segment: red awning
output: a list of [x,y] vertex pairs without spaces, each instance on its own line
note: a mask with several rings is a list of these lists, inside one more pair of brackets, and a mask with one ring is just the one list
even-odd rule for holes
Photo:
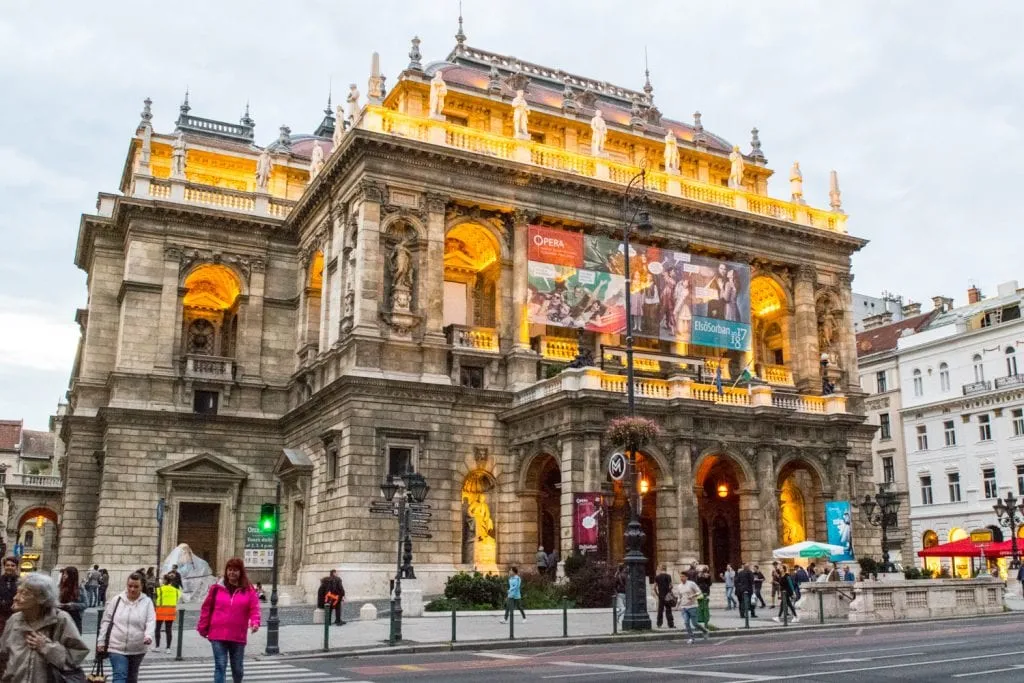
[[1003,557],[1012,555],[1011,541],[977,543],[968,538],[927,548],[918,552],[919,557],[981,557],[983,547],[986,558]]

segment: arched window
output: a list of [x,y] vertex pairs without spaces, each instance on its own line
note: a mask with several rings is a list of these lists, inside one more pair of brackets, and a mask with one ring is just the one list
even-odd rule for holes
[[981,354],[975,354],[972,359],[974,372],[975,382],[984,382],[984,367]]
[[919,397],[923,395],[923,377],[920,369],[914,369],[912,373],[913,379],[913,386],[914,396]]
[[209,321],[205,319],[196,319],[191,322],[188,329],[187,348],[187,352],[191,354],[208,355],[214,355],[216,332],[214,325]]
[[239,279],[228,267],[220,264],[203,264],[191,271],[184,281],[185,293],[182,302],[183,337],[181,347],[186,354],[229,357],[234,355],[241,290]]
[[949,368],[947,363],[943,362],[939,364],[940,387],[942,392],[950,391],[950,381]]
[[1005,351],[1006,357],[1007,376],[1017,376],[1017,365],[1014,347],[1007,347]]

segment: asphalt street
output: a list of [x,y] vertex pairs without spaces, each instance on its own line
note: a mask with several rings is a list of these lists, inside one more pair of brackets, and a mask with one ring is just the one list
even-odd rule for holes
[[955,681],[1018,682],[1024,679],[1024,615],[1013,614],[991,618],[768,633],[747,636],[713,635],[709,641],[687,645],[686,640],[481,651],[291,660],[306,670],[323,674],[325,680],[340,681],[511,681],[638,680],[737,681],[827,680],[831,683],[874,681]]

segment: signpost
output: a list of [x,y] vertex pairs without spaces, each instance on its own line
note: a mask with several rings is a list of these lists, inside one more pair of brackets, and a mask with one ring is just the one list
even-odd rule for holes
[[258,525],[251,524],[246,527],[245,545],[243,558],[246,568],[272,568],[274,556],[274,538],[263,533]]
[[156,565],[157,577],[162,573],[161,567],[162,563],[162,535],[165,510],[165,498],[159,498],[156,508],[156,519],[158,527],[157,544],[157,561]]
[[624,477],[628,468],[628,462],[624,453],[620,452],[615,452],[610,457],[608,465],[608,472],[612,479],[616,481],[621,481]]

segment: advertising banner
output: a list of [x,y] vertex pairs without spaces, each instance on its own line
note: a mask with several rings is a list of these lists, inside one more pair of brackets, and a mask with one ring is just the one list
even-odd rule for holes
[[574,521],[573,525],[574,533],[574,548],[582,554],[591,553],[601,553],[604,548],[607,535],[604,504],[604,495],[600,493],[579,493],[574,495]]
[[[747,265],[642,245],[631,245],[630,266],[632,281],[629,288],[633,331],[636,335],[705,346],[744,351],[750,347],[750,271]],[[625,333],[625,257],[622,244],[607,237],[587,235],[538,226],[530,226],[528,256],[529,322],[584,329],[602,333]]]
[[830,501],[825,503],[825,510],[829,544],[845,547],[846,551],[843,555],[832,555],[831,560],[837,562],[853,561],[855,559],[853,550],[852,539],[853,526],[852,528],[851,508],[849,501]]

